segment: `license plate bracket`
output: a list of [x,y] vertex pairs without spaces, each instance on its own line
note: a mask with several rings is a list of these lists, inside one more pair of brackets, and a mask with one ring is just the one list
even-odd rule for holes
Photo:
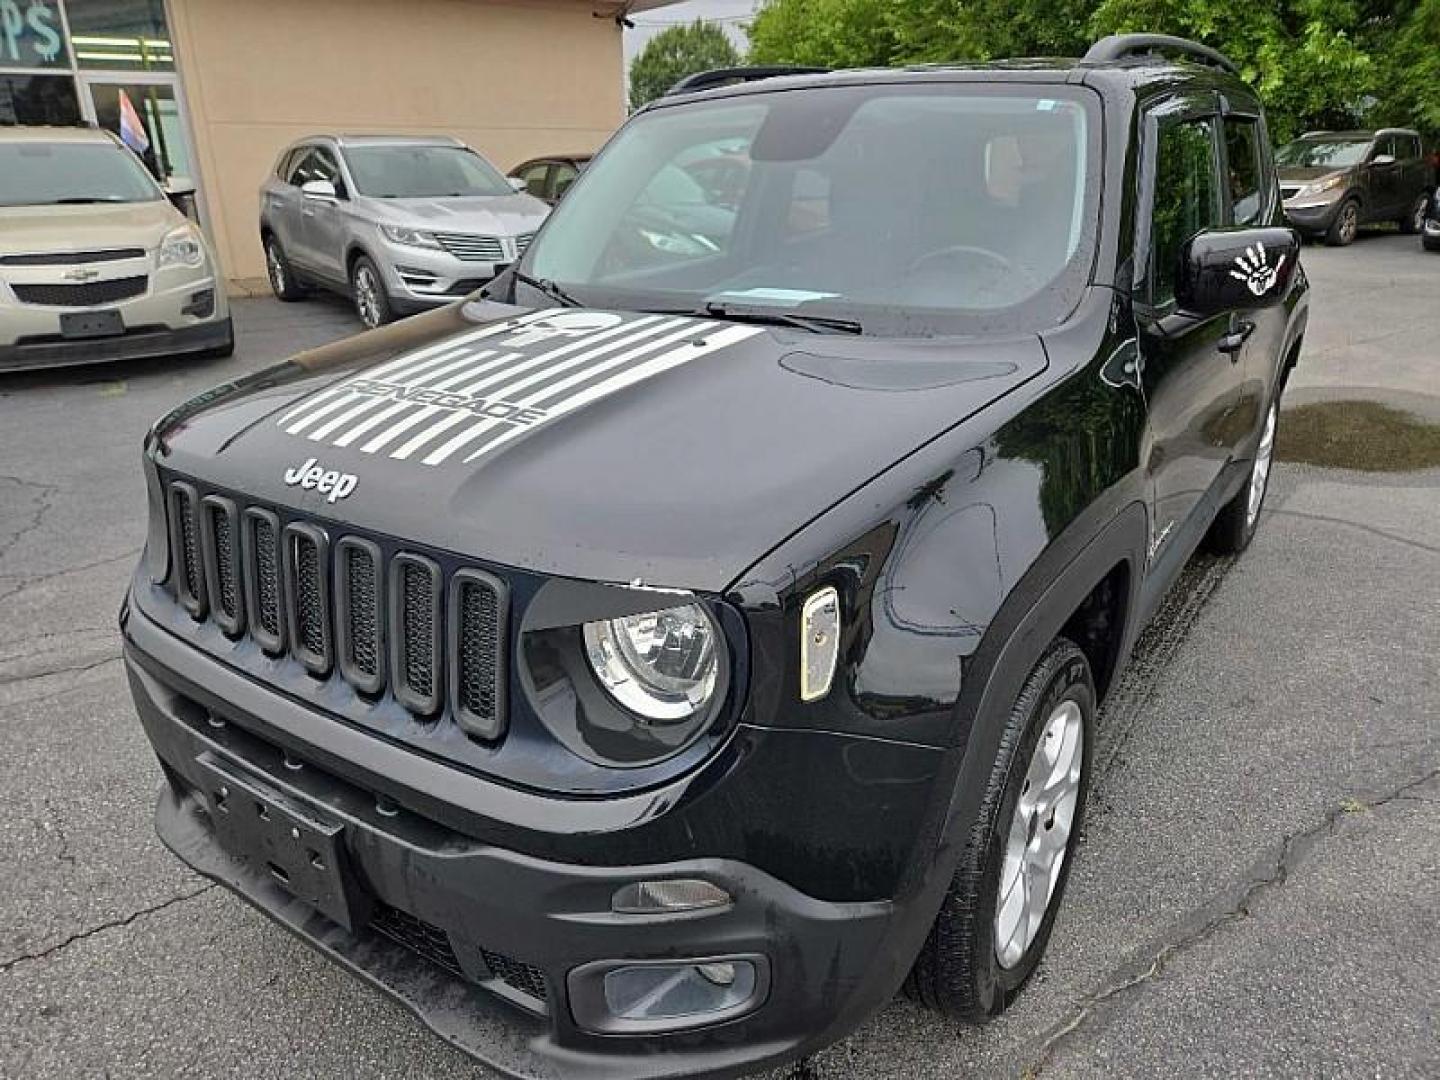
[[59,317],[61,335],[67,339],[84,339],[118,336],[125,334],[125,327],[121,311],[111,309],[107,310],[86,311],[62,313]]
[[333,921],[352,933],[366,922],[373,902],[348,866],[343,839],[344,826],[208,751],[197,759],[205,775],[204,793],[221,846]]

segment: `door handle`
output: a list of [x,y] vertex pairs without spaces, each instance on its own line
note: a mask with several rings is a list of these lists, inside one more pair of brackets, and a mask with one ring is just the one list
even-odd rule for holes
[[1217,346],[1218,350],[1231,356],[1232,362],[1236,360],[1241,349],[1246,341],[1256,328],[1255,323],[1250,321],[1240,321],[1232,324],[1231,330],[1221,337]]

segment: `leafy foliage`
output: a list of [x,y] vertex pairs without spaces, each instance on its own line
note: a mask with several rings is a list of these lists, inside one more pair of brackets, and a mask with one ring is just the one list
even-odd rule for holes
[[703,71],[740,65],[741,57],[720,26],[697,19],[693,24],[673,26],[657,34],[633,60],[630,69],[630,108],[635,109],[660,96],[683,77]]
[[882,0],[767,0],[750,29],[752,62],[809,64],[841,67],[991,59],[1014,56],[1079,56],[1094,39],[1109,33],[1135,31],[1170,33],[1205,42],[1228,54],[1265,99],[1277,142],[1311,128],[1400,125],[1418,127],[1433,141],[1440,133],[1440,0],[1256,0],[1248,5],[1228,0]]

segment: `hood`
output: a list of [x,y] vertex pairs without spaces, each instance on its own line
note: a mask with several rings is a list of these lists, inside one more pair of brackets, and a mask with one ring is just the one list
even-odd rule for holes
[[523,192],[503,195],[444,198],[371,199],[381,217],[390,223],[435,230],[486,235],[510,236],[535,231],[549,213],[550,207],[544,202]]
[[184,223],[185,219],[167,200],[160,199],[141,203],[0,207],[0,254],[22,254],[85,251],[122,247],[142,247],[148,250],[158,247],[165,234]]
[[1336,168],[1332,166],[1278,166],[1276,172],[1279,182],[1287,184],[1306,184],[1335,175],[1346,173],[1350,171],[1350,167]]
[[585,579],[720,591],[774,545],[920,445],[1045,369],[1045,352],[1036,336],[981,342],[901,341],[819,335],[751,324],[592,310],[526,311],[479,302],[453,306],[331,346],[204,396],[157,424],[163,466],[313,516],[510,566]]

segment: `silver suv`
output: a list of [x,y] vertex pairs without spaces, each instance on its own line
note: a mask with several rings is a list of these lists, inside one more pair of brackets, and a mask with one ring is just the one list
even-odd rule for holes
[[303,139],[282,152],[260,192],[260,230],[270,284],[276,296],[285,301],[300,299],[314,285],[350,295],[363,325],[372,329],[398,316],[449,302],[481,287],[521,254],[550,209],[544,202],[524,193],[481,155],[457,140],[444,138],[322,136]]

